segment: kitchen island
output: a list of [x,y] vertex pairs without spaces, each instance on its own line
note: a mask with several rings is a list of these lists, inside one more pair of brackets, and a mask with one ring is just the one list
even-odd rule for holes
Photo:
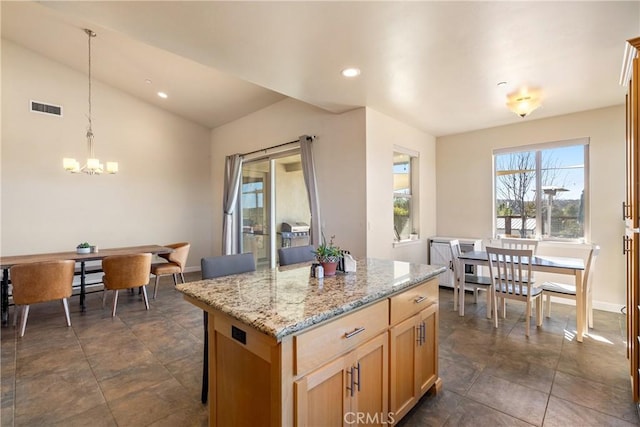
[[357,261],[357,272],[318,279],[311,277],[309,264],[294,265],[177,285],[187,300],[209,313],[209,386],[210,426],[251,425],[289,426],[298,425],[349,425],[357,422],[382,425],[396,422],[430,389],[439,389],[441,385],[437,370],[438,292],[437,275],[445,271],[444,267],[375,259],[363,259]]

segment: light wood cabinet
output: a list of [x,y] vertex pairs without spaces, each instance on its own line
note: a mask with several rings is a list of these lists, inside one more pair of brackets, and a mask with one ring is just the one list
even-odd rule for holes
[[640,66],[638,62],[637,53],[640,48],[640,37],[628,41],[625,58],[623,82],[628,83],[628,90],[626,100],[626,199],[623,203],[622,210],[625,223],[625,234],[623,238],[623,246],[626,257],[627,307],[627,355],[630,361],[630,374],[633,398],[636,403],[640,401],[640,271],[638,259],[640,252],[640,241],[638,233],[640,225],[640,159],[639,155],[640,133]]
[[[390,328],[390,410],[396,420],[401,419],[438,380],[437,352],[438,304],[433,304],[418,313]],[[441,387],[438,382],[436,388]]]
[[189,296],[184,297],[209,313],[209,426],[310,426],[391,425],[399,421],[428,389],[440,389],[437,360],[438,334],[438,282],[436,277],[329,320],[277,340]]
[[301,379],[295,382],[296,414],[296,426],[346,426],[356,424],[359,419],[365,419],[368,425],[386,425],[388,418],[388,356],[387,333],[385,332],[341,357],[308,374]]

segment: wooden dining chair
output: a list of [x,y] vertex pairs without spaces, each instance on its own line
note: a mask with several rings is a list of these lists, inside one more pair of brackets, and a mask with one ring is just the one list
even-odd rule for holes
[[146,289],[150,279],[151,261],[152,255],[149,253],[126,255],[115,255],[106,257],[102,260],[103,278],[104,287],[103,296],[103,306],[104,308],[106,297],[106,291],[110,290],[114,291],[114,295],[112,313],[115,317],[118,298],[118,290],[125,289],[141,288],[146,311],[149,307]]
[[487,318],[491,318],[492,312],[492,302],[493,295],[491,291],[492,283],[489,277],[463,273],[464,271],[459,261],[461,250],[459,240],[450,240],[449,243],[451,255],[451,266],[453,270],[454,283],[454,310],[459,310],[460,315],[464,315],[464,310],[463,306],[457,308],[458,300],[458,292],[464,293],[467,288],[474,292],[474,303],[478,303],[478,291],[486,291],[486,302]]
[[[201,263],[202,280],[211,279],[235,274],[239,274],[257,270],[253,253],[247,252],[248,253],[225,255],[202,258]],[[208,312],[203,310],[204,336],[203,373],[202,383],[201,400],[203,404],[207,402],[208,394]]]
[[[543,291],[545,299],[545,305],[546,317],[551,317],[551,297],[557,297],[576,300],[576,288],[575,283],[544,282],[540,287]],[[600,247],[596,245],[589,251],[586,261],[585,268],[583,275],[583,282],[587,289],[587,309],[588,327],[593,329],[592,284],[596,261],[600,251]]]
[[[489,263],[489,272],[493,287],[494,324],[498,329],[498,317],[499,307],[502,307],[502,318],[506,317],[505,299],[509,299],[526,302],[525,316],[526,324],[526,337],[530,336],[531,305],[534,300],[536,304],[536,326],[542,326],[542,289],[533,286],[531,263],[533,251],[529,249],[521,250],[486,247]],[[500,299],[500,305],[497,304]]]
[[172,252],[164,254],[158,254],[158,256],[167,260],[167,262],[155,263],[151,265],[151,274],[155,275],[155,280],[153,298],[154,300],[156,298],[160,277],[164,275],[173,275],[174,286],[178,284],[177,277],[179,273],[183,284],[185,281],[183,273],[185,268],[190,246],[189,242],[182,242],[165,245],[165,246],[173,249]]
[[21,319],[19,336],[24,337],[30,305],[49,301],[62,300],[67,326],[71,325],[67,299],[72,295],[72,287],[74,275],[75,264],[74,260],[61,260],[59,261],[46,261],[16,265],[10,268],[10,274],[13,291],[13,301],[16,307],[14,315],[14,327],[18,316],[18,311],[21,311]]
[[307,245],[303,246],[298,246],[282,248],[278,248],[278,259],[279,265],[283,266],[298,263],[308,262],[312,261],[317,258],[314,253],[314,247],[311,245]]

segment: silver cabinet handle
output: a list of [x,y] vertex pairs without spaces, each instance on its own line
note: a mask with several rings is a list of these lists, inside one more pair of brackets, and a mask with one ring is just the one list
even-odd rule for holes
[[426,299],[428,298],[425,296],[420,296],[414,299],[414,303],[418,304],[425,300]]
[[357,380],[355,384],[357,385],[357,390],[360,391],[361,391],[361,386],[360,381],[361,377],[360,372],[360,362],[358,362],[356,367],[355,368],[357,371]]
[[365,327],[359,327],[361,328],[356,328],[354,331],[347,333],[344,334],[344,338],[348,339],[364,331],[365,331]]
[[349,390],[351,398],[354,394],[354,377],[353,373],[354,367],[351,367],[347,372],[348,375],[350,375],[350,381],[346,388]]

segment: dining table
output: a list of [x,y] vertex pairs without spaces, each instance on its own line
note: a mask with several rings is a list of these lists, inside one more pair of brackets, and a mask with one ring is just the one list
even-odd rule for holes
[[[556,257],[536,255],[530,258],[522,258],[523,264],[527,265],[530,263],[532,271],[569,275],[573,276],[576,289],[576,338],[578,342],[583,342],[583,338],[586,332],[587,318],[587,306],[588,302],[587,291],[583,278],[585,267],[584,260],[580,258],[560,257]],[[464,271],[465,265],[484,266],[489,266],[489,259],[486,251],[471,251],[460,254],[459,259],[460,271]],[[459,303],[458,306],[460,315],[464,317],[464,288],[460,286],[461,292],[458,292]]]
[[8,322],[10,268],[15,265],[47,261],[68,260],[72,260],[80,265],[79,273],[80,277],[80,308],[83,313],[86,309],[85,301],[86,293],[86,280],[87,270],[86,263],[90,261],[100,261],[106,257],[116,255],[130,255],[142,253],[150,253],[154,255],[164,254],[173,252],[172,248],[159,245],[143,245],[137,246],[101,249],[88,253],[77,253],[77,251],[33,254],[2,256],[0,258],[0,267],[3,271],[0,289],[1,309],[1,318],[2,326],[6,326]]

